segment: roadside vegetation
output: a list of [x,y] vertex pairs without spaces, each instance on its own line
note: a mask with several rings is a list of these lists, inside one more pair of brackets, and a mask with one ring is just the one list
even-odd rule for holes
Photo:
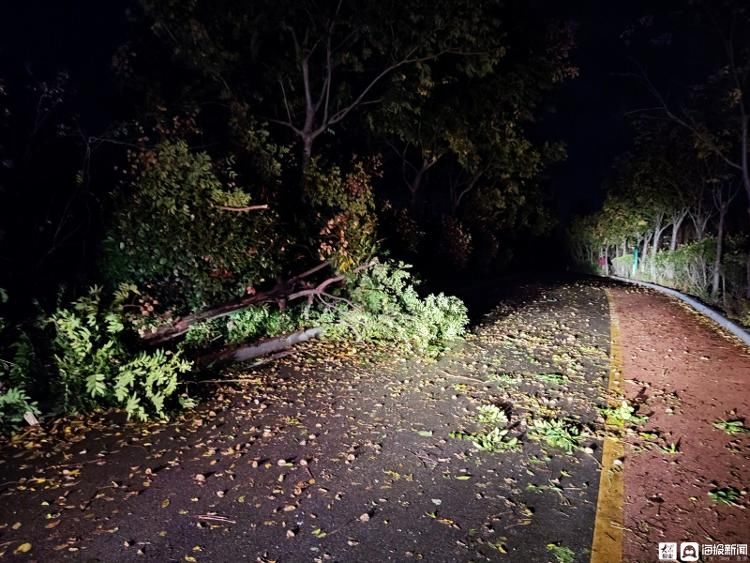
[[545,115],[546,94],[577,74],[568,57],[574,45],[571,29],[520,6],[508,7],[494,0],[475,2],[400,3],[391,10],[345,2],[314,6],[307,2],[222,2],[220,7],[194,3],[187,6],[140,0],[128,20],[127,42],[117,46],[99,75],[108,77],[96,97],[111,105],[101,116],[77,86],[94,78],[62,71],[20,82],[0,76],[0,158],[11,173],[0,187],[0,286],[8,289],[0,294],[0,426],[4,432],[55,415],[121,408],[133,419],[161,418],[196,403],[188,382],[209,371],[215,378],[224,363],[279,352],[312,338],[371,343],[433,359],[464,334],[468,320],[463,302],[440,291],[458,276],[496,273],[511,260],[514,242],[549,231],[552,226],[543,191],[545,169],[566,156],[562,143],[533,137],[527,130]]
[[[683,78],[690,86],[677,95],[639,66],[630,81],[653,102],[629,114],[633,135],[632,147],[622,154],[603,185],[604,203],[597,212],[580,215],[568,230],[572,257],[584,271],[652,282],[681,290],[719,308],[744,325],[750,327],[750,168],[747,156],[748,138],[748,76],[750,47],[745,39],[750,24],[744,7],[731,1],[719,8],[709,3],[697,2],[693,10],[675,12],[662,23],[687,27],[698,21],[715,21],[715,30],[698,32],[709,50],[714,50],[704,76]],[[656,29],[645,26],[634,31],[629,43],[634,53],[652,40]]]

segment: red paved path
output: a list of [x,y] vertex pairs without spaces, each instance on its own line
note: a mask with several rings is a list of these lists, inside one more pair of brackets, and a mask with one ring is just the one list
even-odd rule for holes
[[[668,297],[639,289],[615,288],[611,293],[619,320],[626,396],[630,401],[642,404],[639,412],[651,416],[641,429],[659,432],[661,445],[679,442],[679,454],[670,455],[636,436],[629,438],[624,461],[624,524],[626,529],[623,548],[625,561],[656,561],[658,542],[739,543],[750,544],[750,514],[747,491],[750,481],[750,434],[731,436],[711,425],[719,418],[746,418],[745,426],[750,425],[750,361],[748,350],[737,342],[721,335],[711,323]],[[745,492],[738,506],[716,505],[707,494],[716,487],[732,486]]]

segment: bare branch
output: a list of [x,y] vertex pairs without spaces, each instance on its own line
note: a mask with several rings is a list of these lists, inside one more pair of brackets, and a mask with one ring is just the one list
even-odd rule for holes
[[278,81],[281,88],[283,99],[284,104],[288,120],[288,124],[292,127],[292,118],[290,108],[283,81],[280,77]]
[[223,317],[241,309],[254,305],[281,300],[287,297],[290,291],[302,280],[329,266],[325,261],[285,281],[281,281],[274,287],[266,291],[259,292],[237,299],[186,316],[158,328],[153,331],[142,336],[143,341],[153,344],[165,342],[185,334],[191,326],[201,322]]
[[[343,281],[345,277],[342,273],[325,280],[313,288],[305,289],[288,295],[287,300],[289,301],[301,298],[302,297],[319,296],[325,294],[325,289],[333,284]],[[373,265],[373,261],[369,261],[353,269],[351,273],[357,273],[367,269]]]
[[323,123],[327,123],[329,112],[331,87],[332,85],[334,65],[333,64],[333,55],[332,40],[336,22],[335,19],[339,12],[342,2],[340,1],[330,25],[328,29],[326,41],[326,63],[325,78],[322,85],[320,94],[314,110],[316,114],[322,104],[324,104]]
[[695,137],[705,145],[730,167],[739,170],[743,169],[742,165],[727,157],[723,150],[708,136],[704,132],[700,130],[696,123],[691,119],[687,113],[683,111],[681,116],[670,107],[666,100],[658,89],[648,77],[645,71],[637,62],[633,61],[641,73],[639,76],[645,84],[647,89],[656,99],[659,102],[661,111],[674,122],[691,132]]
[[313,296],[322,294],[327,287],[333,284],[344,280],[344,276],[340,275],[326,279],[317,286],[313,288],[303,290],[290,294],[287,298],[288,301],[294,300],[303,297]]
[[256,205],[246,206],[241,207],[223,206],[217,205],[213,206],[217,209],[226,211],[237,212],[241,213],[259,210],[265,210],[269,208],[269,204],[260,204]]
[[473,190],[477,183],[483,176],[489,168],[488,164],[484,169],[480,170],[474,174],[468,183],[467,187],[462,190],[459,194],[456,200],[455,205],[456,209],[460,204],[462,200],[469,192]]
[[269,122],[284,126],[292,130],[297,136],[302,136],[302,131],[296,127],[291,123],[287,121],[279,120],[278,119],[268,118]]
[[310,88],[309,65],[309,55],[302,58],[301,65],[303,78],[303,82],[306,106],[308,112],[313,112],[313,106]]
[[350,104],[336,112],[324,126],[331,125],[337,123],[343,119],[354,109],[359,106],[370,91],[384,78],[397,69],[408,64],[411,64],[433,60],[448,52],[447,50],[436,54],[423,57],[411,57],[416,50],[416,47],[403,59],[388,66],[375,77],[360,93]]

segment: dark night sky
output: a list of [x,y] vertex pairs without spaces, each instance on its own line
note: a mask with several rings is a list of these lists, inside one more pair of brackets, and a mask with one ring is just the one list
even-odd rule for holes
[[[653,106],[655,101],[638,78],[626,75],[636,74],[642,69],[663,94],[671,101],[683,96],[690,82],[702,80],[708,74],[711,45],[706,44],[706,30],[687,27],[675,28],[670,16],[674,10],[685,9],[685,2],[653,2],[633,0],[613,0],[605,2],[597,1],[574,2],[560,9],[560,16],[578,23],[577,48],[574,59],[580,68],[580,77],[568,83],[553,99],[557,113],[548,119],[542,130],[554,136],[565,140],[568,146],[568,160],[551,170],[551,181],[557,195],[561,214],[565,217],[572,213],[590,211],[602,202],[600,187],[617,155],[629,148],[631,135],[626,114],[638,109]],[[638,29],[635,41],[628,46],[622,34],[634,25]],[[643,18],[652,18],[651,23],[643,24]]]
[[647,2],[611,1],[607,2],[578,2],[566,16],[577,24],[577,48],[574,59],[580,69],[579,77],[565,85],[553,101],[557,112],[548,119],[544,130],[554,136],[566,140],[569,158],[551,171],[552,184],[558,197],[559,209],[564,217],[572,213],[590,211],[601,202],[600,186],[616,155],[627,149],[630,136],[625,114],[637,106],[645,96],[643,89],[634,80],[623,77],[623,73],[633,72],[635,67],[621,36],[628,26],[649,12]]
[[79,113],[84,124],[93,128],[104,127],[112,118],[111,60],[114,50],[127,39],[127,25],[126,6],[130,3],[126,0],[65,0],[59,1],[30,0],[26,1],[5,2],[0,12],[0,78],[25,84],[35,80],[49,80],[59,71],[68,71],[76,90]]
[[574,58],[580,69],[580,77],[566,85],[555,99],[556,113],[548,121],[551,134],[566,141],[568,148],[568,160],[551,170],[552,182],[560,201],[560,208],[565,214],[595,205],[598,200],[598,188],[614,157],[627,146],[627,128],[623,114],[628,106],[627,96],[622,79],[615,76],[617,68],[622,68],[625,61],[624,49],[619,36],[630,17],[622,3],[597,2],[572,16],[577,25],[577,49]]
[[[546,118],[540,129],[542,134],[566,140],[570,158],[550,171],[551,181],[559,200],[559,209],[564,216],[595,207],[599,199],[599,187],[615,156],[627,147],[629,135],[624,113],[643,101],[644,95],[636,83],[617,75],[635,70],[620,36],[628,26],[653,10],[653,2],[627,0],[567,2],[544,2],[554,14],[578,24],[576,61],[580,69],[580,77],[566,84],[551,100],[557,112]],[[26,2],[5,3],[0,19],[2,26],[0,44],[0,75],[9,80],[24,74],[43,78],[51,76],[58,69],[68,69],[78,89],[77,101],[83,123],[94,132],[113,120],[111,113],[110,61],[114,49],[127,39],[127,0],[81,0],[57,1],[34,0]],[[675,45],[666,48],[664,61],[649,59],[642,61],[661,80],[668,82],[676,67],[700,56],[700,45],[686,57],[674,57]],[[662,2],[659,10],[666,10]]]

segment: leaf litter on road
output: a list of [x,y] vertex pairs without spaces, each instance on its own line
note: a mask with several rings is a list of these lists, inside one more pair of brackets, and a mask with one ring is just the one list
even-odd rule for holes
[[[268,561],[282,558],[291,542],[298,549],[315,548],[333,558],[355,560],[385,544],[402,547],[396,559],[419,553],[421,557],[490,560],[504,554],[542,559],[549,556],[548,543],[574,546],[582,540],[574,531],[555,539],[548,536],[561,515],[592,523],[599,463],[590,455],[561,441],[531,440],[539,420],[564,420],[570,444],[597,446],[600,418],[596,405],[605,403],[608,327],[606,298],[598,287],[576,283],[551,287],[529,287],[491,312],[462,345],[435,362],[403,358],[366,346],[344,347],[327,342],[305,345],[293,354],[259,366],[234,366],[215,384],[215,398],[170,422],[126,424],[115,416],[66,419],[5,446],[10,462],[0,466],[11,482],[2,494],[16,498],[15,521],[32,522],[44,514],[59,512],[55,536],[40,534],[28,538],[41,556],[60,550],[85,550],[90,558],[124,548],[125,554],[215,560],[229,533],[247,558]],[[201,552],[192,551],[178,530],[187,521],[200,536]],[[21,543],[23,528],[7,532]],[[236,534],[252,529],[252,542]],[[527,488],[536,481],[543,484],[536,493]],[[85,519],[72,517],[77,509]]]

